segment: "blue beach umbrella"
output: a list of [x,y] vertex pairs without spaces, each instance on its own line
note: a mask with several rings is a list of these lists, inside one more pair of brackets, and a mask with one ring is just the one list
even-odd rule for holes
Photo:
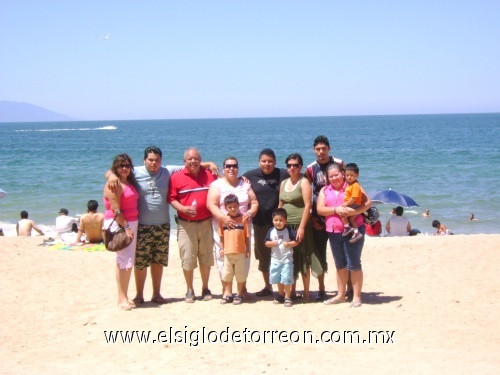
[[369,194],[373,204],[392,204],[408,208],[409,207],[420,207],[413,199],[406,195],[399,193],[396,191],[390,189],[388,190],[382,190],[374,192]]
[[4,198],[7,194],[5,191],[0,188],[0,198]]

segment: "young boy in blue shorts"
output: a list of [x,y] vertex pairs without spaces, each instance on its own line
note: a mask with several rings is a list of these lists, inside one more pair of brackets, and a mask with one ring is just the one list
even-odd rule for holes
[[265,246],[271,249],[270,284],[278,284],[278,291],[279,295],[275,299],[273,303],[278,304],[283,302],[285,307],[292,307],[291,290],[294,280],[293,273],[293,248],[299,244],[296,240],[296,232],[291,228],[286,225],[287,221],[287,211],[282,208],[278,208],[273,211],[272,215],[273,227],[268,232],[265,239]]

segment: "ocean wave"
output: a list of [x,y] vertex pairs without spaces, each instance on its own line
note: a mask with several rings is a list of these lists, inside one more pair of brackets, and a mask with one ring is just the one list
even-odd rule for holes
[[105,126],[96,128],[70,128],[48,129],[27,129],[15,130],[15,132],[50,132],[71,131],[85,131],[106,130],[115,130],[118,128],[114,125],[107,125],[109,126]]

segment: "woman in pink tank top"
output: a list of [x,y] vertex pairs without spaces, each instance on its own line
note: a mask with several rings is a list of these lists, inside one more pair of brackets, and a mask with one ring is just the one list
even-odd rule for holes
[[119,225],[125,228],[127,235],[133,239],[130,245],[116,253],[116,276],[118,291],[118,305],[122,310],[127,311],[131,310],[135,305],[128,298],[127,292],[135,260],[136,238],[138,223],[138,200],[139,196],[136,188],[137,184],[134,176],[132,160],[127,154],[120,154],[114,158],[111,170],[119,179],[119,186],[115,189],[111,190],[108,181],[104,189],[104,205],[106,206],[104,228],[108,228],[116,214],[116,220],[111,229],[114,230]]
[[327,170],[327,175],[329,184],[322,189],[319,194],[317,204],[317,211],[320,215],[325,216],[326,228],[335,263],[337,275],[338,295],[323,302],[328,305],[342,303],[346,302],[346,291],[349,275],[352,282],[353,296],[351,307],[357,307],[361,306],[361,292],[363,280],[363,273],[361,265],[361,255],[364,243],[364,237],[356,242],[351,243],[348,238],[342,235],[344,226],[341,217],[352,216],[356,216],[355,220],[359,230],[364,236],[365,228],[361,213],[367,210],[371,205],[371,201],[362,188],[363,198],[363,203],[357,208],[343,207],[344,199],[344,194],[347,187],[343,167],[336,163],[331,163]]

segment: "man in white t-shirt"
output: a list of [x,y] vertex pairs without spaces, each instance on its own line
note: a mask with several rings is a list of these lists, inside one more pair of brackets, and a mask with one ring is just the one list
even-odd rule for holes
[[395,215],[391,217],[388,221],[386,225],[387,236],[408,236],[411,230],[411,226],[409,221],[403,214],[404,211],[402,206],[397,206],[394,210]]
[[68,210],[64,208],[60,208],[59,215],[56,219],[56,232],[58,237],[65,233],[74,233],[78,232],[78,219],[68,216]]

